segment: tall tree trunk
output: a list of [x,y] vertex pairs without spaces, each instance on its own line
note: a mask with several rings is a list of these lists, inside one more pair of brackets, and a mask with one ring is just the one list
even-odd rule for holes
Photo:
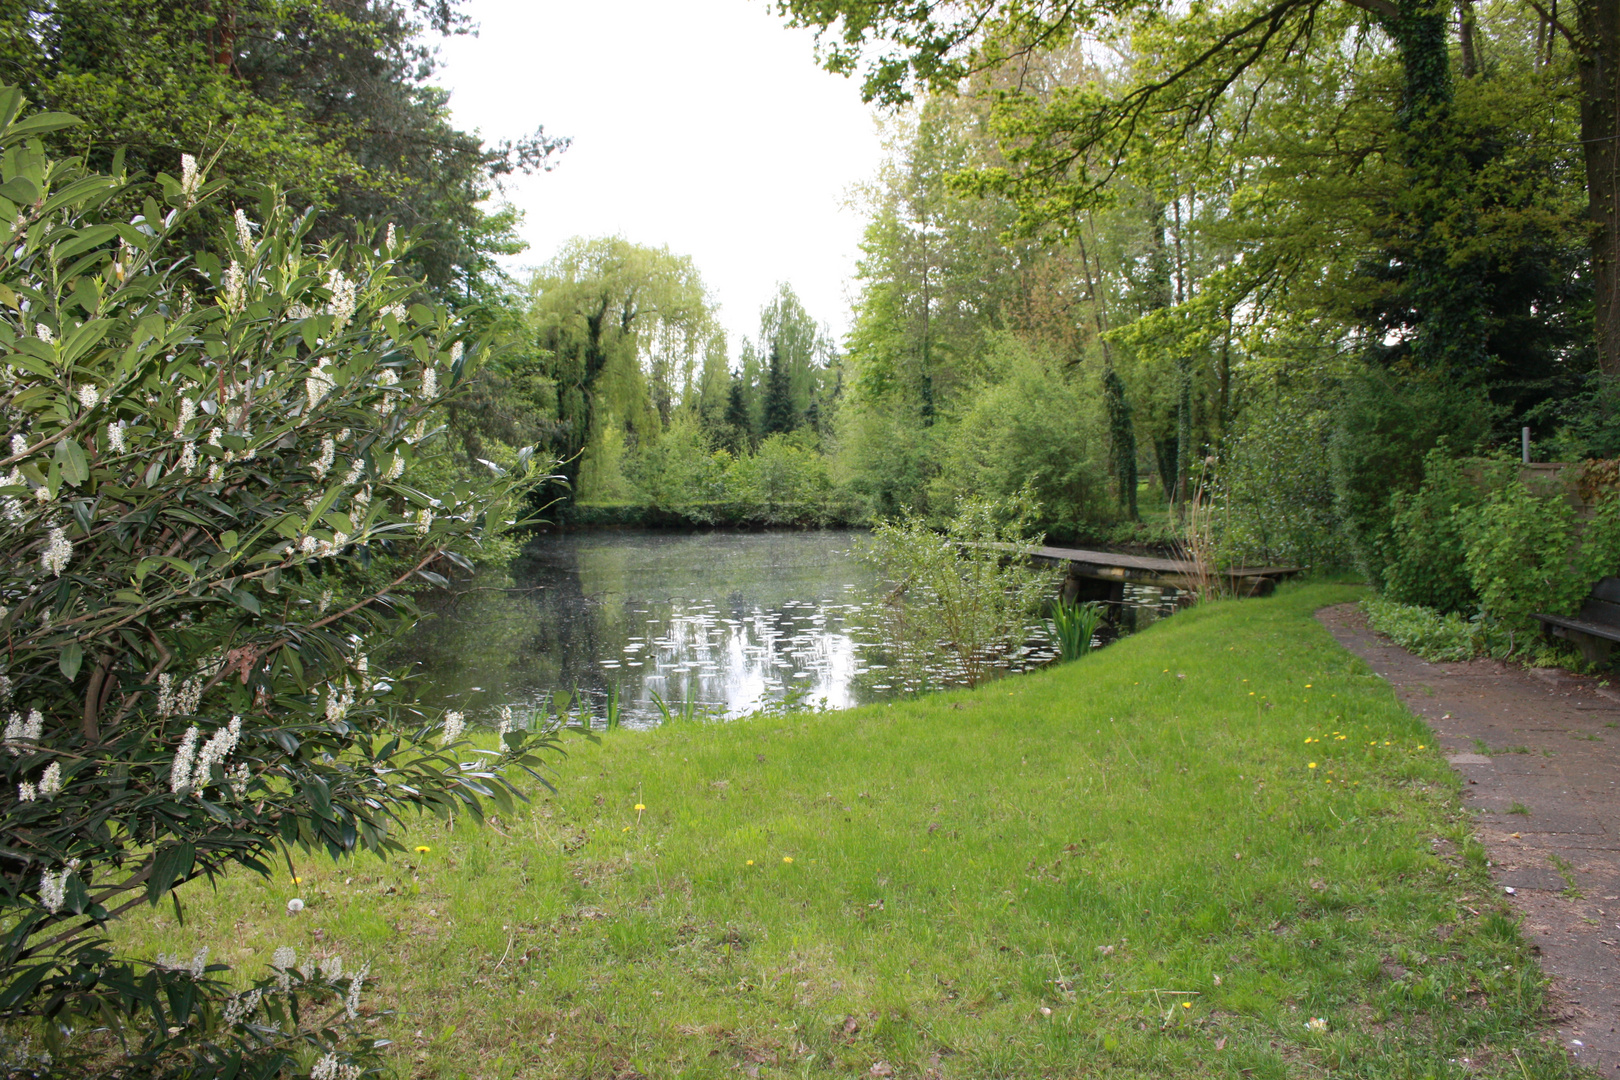
[[1576,51],[1581,93],[1581,132],[1589,194],[1590,236],[1595,294],[1595,332],[1600,368],[1607,375],[1620,376],[1620,220],[1620,122],[1620,5],[1613,0],[1585,0],[1577,5],[1577,28],[1580,45]]

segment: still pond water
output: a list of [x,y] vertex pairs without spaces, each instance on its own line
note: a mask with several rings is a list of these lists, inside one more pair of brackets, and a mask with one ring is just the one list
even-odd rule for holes
[[[582,707],[604,724],[610,692],[616,693],[622,723],[635,728],[656,725],[661,716],[654,694],[676,709],[690,697],[701,714],[731,718],[787,701],[836,709],[901,696],[909,690],[867,616],[880,597],[880,577],[857,553],[865,534],[847,531],[753,533],[598,532],[540,536],[528,546],[510,569],[510,586],[500,574],[482,574],[446,600],[424,597],[431,613],[405,643],[397,661],[416,664],[424,705],[462,709],[472,721],[494,722],[504,705],[518,713],[566,706],[577,714]],[[1131,589],[1127,596],[1127,624],[1138,628],[1167,609],[1158,589]],[[1015,670],[1047,664],[1054,654],[1044,629],[1032,626],[1029,644],[1006,665]]]

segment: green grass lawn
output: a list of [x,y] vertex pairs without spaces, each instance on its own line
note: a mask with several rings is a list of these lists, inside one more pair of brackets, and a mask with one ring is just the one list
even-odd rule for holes
[[[1450,772],[1422,723],[1311,618],[1315,607],[1360,597],[1348,586],[1305,586],[1188,611],[1072,665],[902,704],[605,736],[600,746],[578,741],[556,778],[560,792],[488,830],[423,822],[412,841],[430,849],[391,863],[300,858],[300,883],[236,875],[217,890],[190,886],[185,928],[164,908],[145,913],[125,931],[144,955],[212,946],[214,958],[258,970],[278,944],[373,965],[375,1030],[395,1039],[401,1075],[504,1077],[890,1076],[903,1077],[1226,1076],[1573,1076],[1558,1047],[1540,1041],[1542,979],[1488,881]],[[297,917],[284,910],[293,895],[309,904]]]

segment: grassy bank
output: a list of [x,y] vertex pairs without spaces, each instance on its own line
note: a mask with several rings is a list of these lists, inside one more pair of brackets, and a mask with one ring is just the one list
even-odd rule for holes
[[[415,841],[429,850],[390,864],[302,859],[299,883],[234,877],[215,892],[193,888],[184,929],[161,909],[130,928],[152,954],[212,945],[215,958],[258,967],[278,944],[373,965],[378,1004],[398,1011],[374,1025],[397,1040],[401,1074],[486,1077],[931,1076],[947,1077],[1126,1076],[1566,1076],[1561,1051],[1537,1040],[1541,981],[1488,882],[1456,797],[1456,782],[1422,727],[1363,664],[1338,648],[1310,615],[1318,605],[1360,598],[1358,589],[1319,585],[1186,612],[1073,665],[901,705],[608,736],[600,746],[578,743],[557,777],[560,792],[492,831],[422,824]],[[284,904],[298,894],[309,908],[294,918]]]

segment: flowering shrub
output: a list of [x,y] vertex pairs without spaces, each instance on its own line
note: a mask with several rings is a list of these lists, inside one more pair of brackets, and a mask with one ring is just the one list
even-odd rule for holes
[[0,712],[6,720],[0,771],[0,1054],[12,1075],[91,1070],[121,1076],[312,1074],[348,1078],[373,1070],[369,1040],[341,1039],[356,1014],[364,974],[278,962],[266,978],[232,995],[206,957],[151,963],[115,954],[102,930],[126,911],[234,864],[266,875],[282,846],[332,853],[403,851],[396,826],[411,808],[479,817],[486,800],[508,809],[515,793],[503,770],[538,767],[554,733],[503,731],[498,751],[468,749],[457,714],[435,720],[414,712],[398,681],[369,670],[367,652],[413,616],[399,588],[415,575],[442,584],[435,567],[460,562],[487,526],[499,527],[535,480],[528,455],[485,485],[428,493],[412,482],[435,436],[434,410],[457,387],[467,358],[450,317],[410,299],[416,287],[392,270],[402,248],[390,227],[376,251],[306,250],[302,218],[268,195],[252,214],[241,208],[217,252],[187,257],[170,240],[212,191],[194,161],[145,195],[144,212],[129,223],[104,220],[96,210],[126,184],[47,157],[33,136],[72,120],[56,114],[23,116],[16,89],[0,90],[0,327],[0,635]]

